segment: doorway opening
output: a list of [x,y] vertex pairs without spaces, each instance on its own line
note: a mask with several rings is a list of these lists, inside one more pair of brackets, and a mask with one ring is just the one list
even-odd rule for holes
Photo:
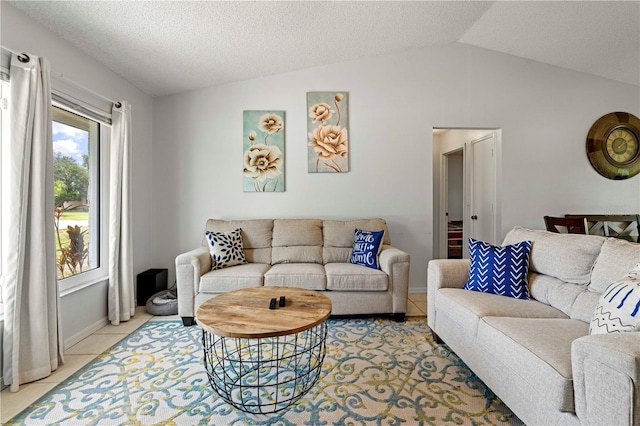
[[446,178],[443,183],[444,205],[444,213],[447,224],[446,249],[447,258],[452,259],[461,259],[463,255],[463,242],[464,220],[463,210],[464,202],[464,149],[460,148],[449,152],[443,153],[443,165],[445,169]]
[[469,238],[485,241],[491,244],[497,244],[500,231],[501,213],[500,174],[501,154],[501,129],[433,128],[434,185],[433,190],[434,222],[434,258],[465,258],[469,256],[467,243]]

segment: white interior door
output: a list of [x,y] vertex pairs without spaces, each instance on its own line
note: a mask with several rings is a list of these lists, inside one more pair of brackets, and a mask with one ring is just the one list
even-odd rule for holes
[[496,245],[496,135],[494,131],[491,134],[471,142],[470,146],[471,158],[470,165],[471,169],[469,174],[471,178],[469,183],[470,193],[470,204],[469,237],[487,242]]

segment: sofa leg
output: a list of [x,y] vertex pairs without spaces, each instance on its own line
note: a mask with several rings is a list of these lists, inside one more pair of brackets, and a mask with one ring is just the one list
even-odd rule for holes
[[194,321],[194,317],[182,317],[182,321],[184,326],[193,326],[195,322]]
[[406,314],[404,313],[395,313],[394,312],[393,317],[396,322],[404,322],[406,318]]
[[442,339],[433,331],[432,332],[432,336],[435,343],[440,345],[444,343]]

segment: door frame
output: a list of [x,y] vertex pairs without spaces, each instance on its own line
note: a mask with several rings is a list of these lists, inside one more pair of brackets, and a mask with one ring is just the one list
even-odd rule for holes
[[[464,196],[463,203],[463,217],[465,217],[466,194],[467,192],[466,188],[467,182],[466,176],[467,172],[467,165],[466,167],[467,156],[466,152],[467,148],[464,143],[462,146],[441,153],[440,160],[440,188],[439,192],[440,196],[439,209],[438,215],[439,219],[439,249],[440,257],[444,259],[448,259],[448,194],[449,184],[448,180],[449,160],[449,155],[462,152],[463,162],[462,170],[463,170],[463,191]],[[463,241],[466,241],[464,235],[464,221],[463,224]]]

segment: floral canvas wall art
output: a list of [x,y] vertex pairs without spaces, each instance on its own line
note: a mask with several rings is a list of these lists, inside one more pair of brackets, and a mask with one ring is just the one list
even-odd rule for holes
[[284,192],[284,147],[285,111],[243,111],[243,187],[245,192]]
[[307,92],[308,124],[308,173],[340,173],[349,171],[348,118],[348,92]]

